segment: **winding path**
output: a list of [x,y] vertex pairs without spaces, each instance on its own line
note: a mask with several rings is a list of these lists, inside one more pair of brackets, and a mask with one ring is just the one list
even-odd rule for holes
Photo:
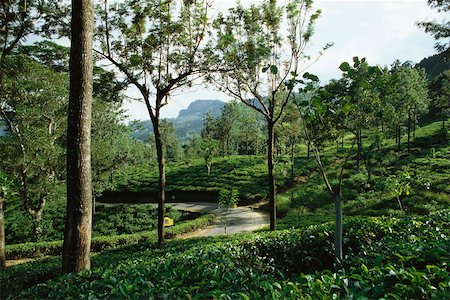
[[252,231],[259,229],[269,224],[269,218],[268,214],[258,210],[256,210],[246,206],[228,209],[218,209],[217,203],[201,202],[187,202],[185,203],[167,203],[166,205],[178,210],[182,210],[194,212],[213,213],[218,214],[217,222],[211,226],[188,234],[181,237],[208,236],[214,236],[218,235]]

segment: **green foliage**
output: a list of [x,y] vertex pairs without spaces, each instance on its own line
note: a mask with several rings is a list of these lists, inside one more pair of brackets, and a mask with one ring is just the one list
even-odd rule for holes
[[[130,205],[124,204],[110,207],[106,206],[97,206],[93,221],[93,236],[102,236],[128,234],[156,229],[157,225],[157,208],[153,205]],[[180,222],[193,219],[199,215],[194,213],[184,212],[173,210],[170,207],[166,209],[166,216],[172,218],[176,224]]]
[[[129,234],[115,234],[104,236],[95,236],[92,240],[91,250],[94,252],[99,252],[110,249],[114,249],[122,246],[136,244],[146,241],[156,242],[157,234],[156,230],[147,230]],[[63,240],[57,240],[59,241],[41,242],[37,242],[9,245],[6,246],[6,255],[7,259],[35,258],[46,256],[57,256],[61,255],[62,246]],[[166,238],[173,238],[179,235],[186,233],[205,227],[213,222],[215,215],[211,214],[207,214],[195,219],[182,222],[165,230]]]
[[[167,296],[173,298],[252,299],[266,297],[271,299],[390,298],[438,299],[448,295],[450,278],[447,266],[450,250],[448,242],[450,214],[448,209],[420,218],[351,218],[344,222],[344,246],[348,254],[344,272],[334,273],[326,269],[332,267],[333,255],[333,224],[313,226],[303,230],[294,230],[216,238],[182,240],[169,242],[167,246],[159,247],[147,242],[124,248],[118,251],[101,253],[93,258],[94,269],[77,274],[68,274],[39,284],[21,293],[19,297],[32,298],[76,298],[82,295],[93,297],[134,298]],[[56,267],[50,260],[32,263],[28,268],[21,266],[10,268],[4,276],[14,276],[18,278],[33,265],[35,271],[19,280],[12,295],[17,298],[20,284],[28,278],[36,278],[36,274],[45,274]]]
[[411,182],[411,177],[409,173],[405,171],[400,171],[395,175],[391,175],[387,178],[387,182],[389,189],[393,191],[395,194],[398,200],[400,208],[400,210],[403,210],[400,198],[404,195],[408,195],[410,194]]
[[[433,211],[447,207],[450,203],[450,155],[448,141],[439,134],[440,122],[435,122],[417,129],[416,138],[411,143],[424,148],[408,154],[391,151],[393,144],[388,138],[386,148],[379,152],[375,149],[371,149],[374,162],[370,181],[365,170],[358,174],[354,171],[354,161],[348,161],[349,169],[343,172],[342,193],[344,218],[348,216],[393,216],[405,214],[417,215],[426,215]],[[322,179],[319,174],[311,173],[307,181],[277,196],[281,198],[292,198],[285,217],[279,221],[279,228],[301,228],[308,225],[317,224],[332,220],[334,209],[331,197],[326,192]],[[330,146],[323,153],[324,164],[328,165],[326,170],[328,174],[335,174],[339,171],[336,164],[331,161],[336,158],[341,159],[342,153],[335,154],[334,148]],[[387,179],[394,174],[393,179],[398,180],[403,177],[398,183],[402,186],[402,192],[400,196],[405,212],[400,211],[396,192],[390,189],[392,181]],[[404,188],[409,184],[409,195],[406,196]],[[366,144],[367,148],[371,147]]]
[[219,208],[235,208],[239,200],[238,193],[239,192],[235,189],[229,190],[222,189],[221,191],[220,189],[218,200],[219,204]]
[[[223,189],[230,190],[237,190],[242,201],[248,202],[260,200],[266,196],[268,191],[267,182],[267,165],[263,156],[248,156],[241,155],[239,156],[232,156],[225,158],[213,158],[210,176],[205,173],[204,159],[195,159],[188,162],[174,162],[167,165],[167,191],[219,191]],[[152,165],[140,165],[127,167],[120,170],[115,177],[116,183],[115,190],[120,191],[131,191],[135,192],[146,191],[157,191],[158,186],[157,171],[156,167],[153,163]],[[295,157],[294,173],[303,176],[309,174],[315,167],[314,161],[301,157]],[[282,176],[283,170],[283,165],[279,164],[275,168],[278,186],[282,187],[289,183],[290,179],[288,176]],[[215,198],[208,201],[217,201]]]
[[[134,205],[123,204],[119,205],[111,206],[96,205],[96,213],[93,217],[93,237],[128,234],[156,229],[157,224],[157,208],[152,204]],[[7,244],[14,244],[25,243],[33,241],[33,237],[30,231],[32,219],[21,210],[22,205],[20,199],[16,197],[8,201],[5,208],[6,230],[6,240]],[[57,192],[52,197],[53,201],[49,203],[45,209],[42,222],[44,226],[42,234],[42,241],[47,241],[62,240],[65,223],[65,214],[61,207],[65,207],[64,187],[60,185]],[[194,213],[181,212],[167,208],[167,215],[175,220],[175,222],[183,222],[199,216]]]

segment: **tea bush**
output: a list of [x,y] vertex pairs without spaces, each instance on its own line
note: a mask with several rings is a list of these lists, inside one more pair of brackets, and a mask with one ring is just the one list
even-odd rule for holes
[[[6,246],[6,257],[11,260],[14,259],[29,258],[60,255],[63,241],[59,239],[59,241],[28,243],[9,245]],[[91,250],[96,252],[116,248],[120,246],[134,244],[145,241],[152,241],[156,240],[157,233],[156,230],[150,230],[129,234],[122,234],[102,236],[97,236],[92,239]],[[196,219],[182,222],[170,228],[166,228],[165,233],[166,238],[173,238],[177,235],[183,234],[209,225],[214,221],[215,215],[211,214],[207,214]]]
[[445,299],[450,291],[450,278],[448,267],[450,256],[450,209],[433,213],[426,217],[378,218],[347,218],[344,224],[344,247],[346,255],[344,269],[338,273],[332,273],[333,223],[310,227],[306,229],[254,234],[247,234],[217,238],[206,238],[174,241],[163,247],[157,247],[147,242],[118,251],[103,253],[94,258],[94,270],[75,274],[68,274],[40,284],[13,296],[27,299],[50,298],[123,298],[138,299],[142,298],[235,299],[363,299],[382,298],[405,299]]

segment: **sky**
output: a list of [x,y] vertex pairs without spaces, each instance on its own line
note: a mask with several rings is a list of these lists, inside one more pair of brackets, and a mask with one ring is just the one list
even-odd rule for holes
[[[351,61],[354,56],[365,57],[370,65],[390,65],[394,60],[418,62],[428,56],[435,54],[434,46],[435,40],[414,24],[418,21],[429,20],[441,20],[445,17],[428,7],[425,0],[395,0],[389,1],[367,0],[352,1],[344,0],[315,0],[314,7],[322,10],[322,16],[317,20],[315,33],[311,40],[311,45],[308,51],[312,56],[328,42],[333,42],[334,46],[327,50],[320,59],[306,71],[318,75],[322,83],[334,78],[340,78],[341,73],[338,67],[343,61]],[[177,117],[180,110],[187,108],[190,103],[198,99],[216,99],[229,102],[232,98],[218,91],[212,86],[199,85],[173,95],[169,104],[161,109],[162,117],[169,118]],[[124,104],[129,120],[145,120],[149,118],[145,105],[136,101],[128,101]],[[236,0],[214,0],[213,5],[214,13],[223,12],[235,5]],[[245,6],[260,1],[254,0],[240,0]],[[138,97],[138,92],[129,89],[128,94],[133,97]]]

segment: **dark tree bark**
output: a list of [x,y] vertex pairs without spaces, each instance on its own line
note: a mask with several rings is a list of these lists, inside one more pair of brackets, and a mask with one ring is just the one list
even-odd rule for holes
[[163,151],[163,147],[160,129],[159,122],[159,116],[153,116],[152,121],[154,130],[156,150],[157,152],[158,167],[159,171],[159,177],[158,212],[158,243],[163,245],[164,241],[164,224],[165,206],[164,208],[165,200],[165,188],[166,184],[165,171],[165,163]]
[[397,126],[397,147],[398,151],[401,151],[401,126],[399,123]]
[[274,127],[275,125],[273,121],[267,118],[268,128],[268,155],[267,159],[268,167],[268,172],[269,194],[269,203],[270,225],[270,230],[272,231],[276,230],[276,215],[275,194],[275,190],[274,167],[274,159],[273,155],[274,141]]
[[3,200],[1,192],[0,193],[0,269],[5,267],[6,262],[5,247],[5,226],[4,221],[3,204]]
[[65,232],[63,248],[63,264],[62,269],[63,273],[76,272],[90,268],[90,258],[92,215],[92,190],[90,145],[91,131],[91,121],[93,65],[92,44],[94,19],[93,0],[72,0],[71,43],[70,66],[70,91],[67,136],[67,211]]

